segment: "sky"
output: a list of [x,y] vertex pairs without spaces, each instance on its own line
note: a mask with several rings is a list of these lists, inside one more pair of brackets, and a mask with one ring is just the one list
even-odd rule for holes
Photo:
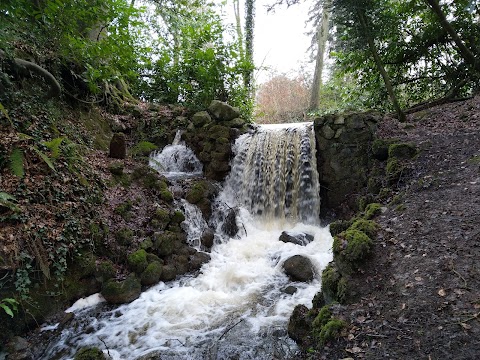
[[[267,13],[265,6],[274,3],[276,0],[256,0],[256,11],[254,35],[254,59],[256,66],[267,67],[280,73],[284,73],[291,76],[295,76],[303,64],[309,71],[313,72],[314,64],[309,62],[310,56],[308,49],[311,43],[311,37],[305,34],[311,29],[311,25],[304,24],[308,18],[308,11],[312,2],[311,0],[301,1],[301,4],[293,5],[288,8],[285,5],[277,7],[274,12]],[[270,70],[260,69],[255,76],[256,83],[260,84],[268,80],[271,74]],[[227,5],[227,10],[233,12],[233,6],[230,0]]]

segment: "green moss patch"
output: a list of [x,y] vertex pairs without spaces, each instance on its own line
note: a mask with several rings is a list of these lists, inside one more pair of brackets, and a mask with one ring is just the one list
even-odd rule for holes
[[147,267],[148,263],[147,258],[147,254],[145,250],[144,249],[140,249],[128,255],[127,261],[130,268],[131,269],[138,274],[142,273]]

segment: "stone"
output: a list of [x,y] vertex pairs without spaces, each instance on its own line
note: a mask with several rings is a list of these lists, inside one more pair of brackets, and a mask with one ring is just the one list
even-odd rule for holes
[[140,249],[128,255],[127,261],[130,269],[137,273],[138,274],[142,273],[146,268],[148,264],[146,251],[144,249]]
[[286,260],[283,265],[283,268],[287,276],[293,281],[307,282],[313,280],[315,272],[314,267],[310,259],[304,256],[300,255],[294,255]]
[[281,291],[289,295],[293,295],[294,294],[299,290],[295,287],[293,286],[289,286],[285,288]]
[[213,246],[214,242],[214,233],[212,229],[208,228],[207,229],[203,231],[202,235],[200,240],[202,245],[209,249]]
[[206,111],[202,111],[195,113],[192,117],[192,123],[194,124],[195,128],[199,128],[211,122],[212,122],[212,120],[210,114]]
[[93,347],[84,347],[86,348],[81,348],[75,355],[74,360],[105,360],[107,359],[103,353],[99,348]]
[[154,249],[155,249],[160,257],[167,256],[173,254],[177,246],[177,237],[174,232],[166,231],[161,233],[154,233],[153,238]]
[[287,329],[289,337],[293,339],[297,343],[301,344],[310,334],[311,330],[311,322],[308,315],[309,309],[304,305],[297,305],[294,309],[291,316],[289,320]]
[[229,209],[227,214],[221,227],[222,231],[227,235],[231,237],[235,236],[237,234],[239,230],[238,226],[236,222],[236,214],[234,209]]
[[224,102],[217,100],[213,100],[207,110],[218,120],[223,121],[230,121],[240,116],[240,112],[238,108],[233,107]]
[[126,155],[126,141],[125,134],[121,133],[115,133],[112,138],[110,143],[109,152],[109,157],[114,158],[121,159],[125,159]]
[[177,274],[177,272],[174,266],[170,264],[163,266],[163,270],[162,273],[160,277],[160,280],[165,282],[166,281],[170,281],[175,279]]
[[284,231],[280,234],[279,240],[285,243],[292,243],[298,245],[304,246],[311,242],[314,238],[312,235],[304,233],[295,233]]
[[328,125],[324,125],[322,129],[322,134],[324,138],[329,140],[333,138],[335,135],[335,131]]
[[244,119],[240,118],[237,117],[230,121],[226,122],[226,124],[225,125],[231,128],[242,128],[246,123],[246,121]]
[[163,270],[162,263],[158,261],[154,261],[150,263],[149,263],[145,270],[142,273],[140,277],[141,283],[143,285],[149,286],[158,283],[162,274]]
[[196,253],[190,256],[189,259],[189,269],[190,271],[194,271],[199,270],[202,266],[204,264],[210,261],[210,257],[211,256],[206,253],[202,252],[196,252]]
[[138,278],[137,278],[132,274],[123,281],[109,280],[103,287],[101,293],[107,302],[113,304],[119,304],[128,303],[136,299],[140,296],[141,290],[141,284]]

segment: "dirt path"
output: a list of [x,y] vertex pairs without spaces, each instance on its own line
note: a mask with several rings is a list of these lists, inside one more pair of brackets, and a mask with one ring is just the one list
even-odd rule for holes
[[379,131],[388,137],[396,137],[416,144],[421,150],[412,172],[401,187],[402,196],[401,205],[388,206],[376,220],[381,226],[381,231],[375,242],[374,256],[357,280],[362,294],[360,303],[338,307],[334,310],[351,325],[341,340],[327,344],[323,351],[310,358],[319,359],[463,359],[480,359],[480,96],[470,100],[429,110],[410,118],[407,126],[386,122]]

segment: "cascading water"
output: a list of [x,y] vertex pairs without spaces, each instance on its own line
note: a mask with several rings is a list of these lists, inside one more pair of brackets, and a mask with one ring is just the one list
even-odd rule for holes
[[[315,160],[315,142],[311,125],[296,125],[279,129],[262,127],[253,134],[242,135],[236,142],[232,170],[216,202],[217,213],[211,225],[221,229],[222,212],[235,211],[237,223],[241,225],[239,235],[229,238],[219,233],[210,254],[212,259],[202,267],[199,274],[168,283],[161,283],[149,289],[133,302],[101,313],[87,309],[78,311],[76,318],[81,320],[76,327],[63,330],[60,340],[47,351],[45,359],[71,358],[77,348],[88,346],[106,348],[113,359],[266,359],[291,357],[295,346],[285,333],[288,319],[296,304],[311,305],[311,300],[320,287],[320,272],[332,258],[330,250],[332,239],[328,230],[318,226],[319,191]],[[316,278],[308,283],[291,281],[284,273],[282,263],[292,255],[302,255],[309,258],[316,269]],[[206,223],[201,219],[201,213],[189,204],[184,203],[187,221],[184,225],[192,245],[199,246],[197,240]],[[282,231],[312,235],[313,240],[304,246],[278,241]],[[291,284],[297,289],[292,296],[284,291]]]

